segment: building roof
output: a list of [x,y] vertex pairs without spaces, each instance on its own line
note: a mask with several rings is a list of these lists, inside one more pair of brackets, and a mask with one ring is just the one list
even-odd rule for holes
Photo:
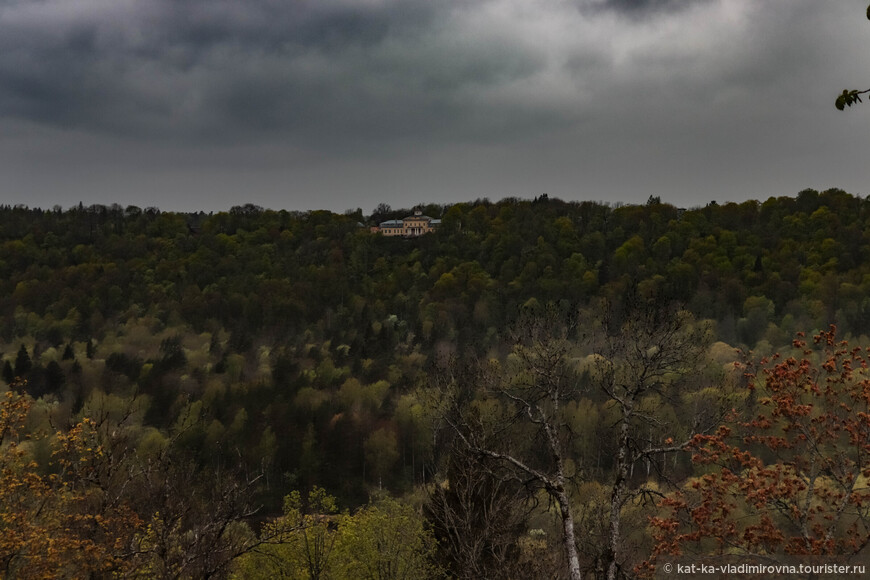
[[379,227],[384,228],[403,227],[403,220],[387,220],[379,224]]

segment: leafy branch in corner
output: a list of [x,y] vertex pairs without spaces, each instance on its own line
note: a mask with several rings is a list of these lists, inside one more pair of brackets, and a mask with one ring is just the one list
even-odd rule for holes
[[836,108],[842,111],[846,106],[850,106],[857,102],[863,102],[859,95],[870,92],[870,89],[862,91],[854,90],[844,90],[837,98],[835,104]]
[[[870,93],[870,89],[861,91],[855,90],[845,90],[836,98],[835,105],[837,109],[841,111],[845,109],[846,106],[851,107],[853,104],[863,102],[860,97],[861,94]],[[870,6],[867,7],[867,17],[870,21]]]

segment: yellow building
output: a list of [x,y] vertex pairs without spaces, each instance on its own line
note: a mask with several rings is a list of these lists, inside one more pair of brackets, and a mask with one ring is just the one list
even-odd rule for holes
[[441,222],[441,220],[422,215],[422,211],[415,211],[413,216],[406,217],[402,220],[390,220],[382,222],[377,226],[371,228],[371,232],[379,232],[386,236],[416,237],[434,231]]

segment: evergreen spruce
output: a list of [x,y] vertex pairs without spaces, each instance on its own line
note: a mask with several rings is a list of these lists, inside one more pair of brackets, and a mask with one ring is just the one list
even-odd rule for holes
[[23,377],[32,369],[32,361],[24,344],[22,344],[17,354],[15,365],[14,374],[19,377]]

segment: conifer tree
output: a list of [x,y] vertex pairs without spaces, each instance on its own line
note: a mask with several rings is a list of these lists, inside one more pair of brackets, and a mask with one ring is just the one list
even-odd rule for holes
[[32,368],[32,362],[30,357],[24,344],[22,344],[16,356],[15,369],[15,375],[21,377],[25,376]]

